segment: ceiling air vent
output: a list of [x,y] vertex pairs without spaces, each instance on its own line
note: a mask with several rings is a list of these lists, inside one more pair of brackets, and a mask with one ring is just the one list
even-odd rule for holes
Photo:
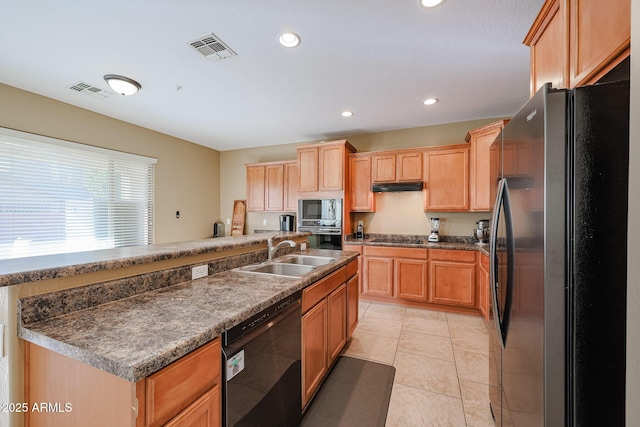
[[108,90],[105,90],[91,85],[83,82],[78,82],[68,87],[72,90],[76,92],[80,92],[88,95],[94,98],[106,99],[117,94]]
[[188,42],[190,46],[211,61],[215,61],[227,58],[238,55],[216,36],[212,33],[211,33],[189,42]]

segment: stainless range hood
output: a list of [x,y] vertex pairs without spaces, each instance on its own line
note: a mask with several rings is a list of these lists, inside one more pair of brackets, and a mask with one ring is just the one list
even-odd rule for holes
[[372,185],[372,190],[374,193],[385,192],[396,192],[417,191],[421,191],[423,188],[423,184],[420,180],[420,182],[413,182],[391,183],[377,183]]

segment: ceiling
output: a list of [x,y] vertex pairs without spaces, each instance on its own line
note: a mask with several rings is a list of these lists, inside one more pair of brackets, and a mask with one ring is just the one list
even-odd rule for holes
[[[450,0],[430,10],[419,6],[416,0],[192,0],[184,2],[166,0],[54,1],[20,0],[3,7],[0,16],[0,82],[218,150],[224,150],[338,138],[358,134],[479,119],[512,116],[529,97],[529,50],[522,42],[544,0]],[[104,74],[121,74],[141,82],[142,89],[132,97],[114,94],[106,98],[68,89],[80,81],[109,93]],[[210,61],[191,47],[189,42],[212,32],[238,54],[224,60]],[[277,43],[282,31],[295,31],[303,42],[296,48],[285,48]],[[429,107],[421,103],[427,97],[437,97],[441,102]],[[355,114],[347,119],[340,115],[343,110],[351,110]]]

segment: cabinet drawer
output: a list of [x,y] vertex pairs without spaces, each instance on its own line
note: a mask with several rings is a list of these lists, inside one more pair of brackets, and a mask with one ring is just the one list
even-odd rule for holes
[[220,338],[214,340],[148,377],[146,381],[146,413],[147,425],[156,426],[164,424],[179,413],[219,382],[221,365],[220,356],[221,351]]
[[353,276],[358,273],[358,261],[357,259],[355,260],[350,262],[346,267],[346,277],[347,279],[352,277]]
[[364,246],[364,256],[372,256],[392,258],[410,258],[426,260],[428,251],[427,249],[417,248],[386,247],[378,246]]
[[304,313],[310,309],[329,294],[342,284],[346,282],[347,276],[347,267],[341,267],[340,269],[305,289],[302,294],[302,312]]
[[431,249],[429,254],[431,260],[451,261],[456,262],[475,263],[476,257],[476,251],[457,250],[435,249]]

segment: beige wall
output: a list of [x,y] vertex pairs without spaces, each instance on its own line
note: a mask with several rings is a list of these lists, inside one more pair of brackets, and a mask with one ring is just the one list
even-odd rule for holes
[[[152,157],[158,159],[155,171],[155,243],[193,240],[212,236],[212,224],[218,218],[220,195],[219,152],[211,149],[127,123],[9,86],[0,84],[0,126],[13,129],[110,149]],[[178,220],[175,213],[179,210],[181,214]]]
[[[630,184],[629,199],[628,262],[628,279],[627,330],[627,384],[626,407],[627,414],[626,421],[626,426],[640,426],[640,374],[640,225],[637,221],[640,217],[640,193],[635,186],[640,180],[640,123],[637,119],[640,116],[640,56],[631,56],[631,117],[636,118],[631,120],[630,137],[630,163],[629,180]],[[640,46],[640,0],[632,0],[632,25],[631,46]]]
[[[476,221],[487,217],[487,213],[445,213],[431,214],[423,211],[420,193],[392,194],[376,194],[377,211],[373,214],[354,214],[354,220],[363,220],[366,233],[426,234],[430,231],[429,216],[437,216],[442,217],[442,235],[470,235]],[[344,137],[360,152],[379,151],[440,145],[463,144],[467,132],[498,119],[484,119],[471,121],[367,134],[348,136]],[[221,192],[220,210],[223,222],[230,219],[233,211],[233,201],[246,199],[246,187],[245,164],[250,163],[285,160],[294,160],[296,156],[295,143],[261,148],[225,151],[220,153]],[[246,220],[245,232],[250,234],[259,229],[277,230],[279,213],[248,212]],[[230,226],[226,226],[226,233],[230,232]],[[400,213],[402,220],[397,220]]]

